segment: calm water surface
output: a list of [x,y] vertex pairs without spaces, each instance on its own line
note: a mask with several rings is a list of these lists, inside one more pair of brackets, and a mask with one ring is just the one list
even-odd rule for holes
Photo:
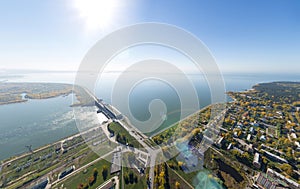
[[[0,160],[26,152],[26,145],[31,145],[34,149],[61,139],[74,134],[78,132],[73,114],[73,110],[70,106],[72,103],[72,95],[65,97],[59,97],[50,99],[36,100],[30,100],[24,103],[4,105],[0,106]],[[149,102],[154,99],[162,99],[167,106],[166,121],[162,124],[160,129],[166,128],[179,120],[180,100],[175,90],[163,83],[155,81],[147,81],[138,85],[131,92],[129,96],[129,103],[130,109],[135,118],[142,121],[148,119],[150,115],[148,109]],[[228,74],[224,75],[226,91],[242,91],[250,88],[254,85],[258,83],[274,81],[299,81],[300,77],[296,75],[247,74],[241,75]],[[0,77],[0,81],[27,82],[49,82],[72,83],[74,79],[74,74],[50,73],[51,77],[44,74],[34,74],[19,76]],[[189,76],[193,82],[198,94],[199,101],[199,106],[203,107],[211,103],[211,96],[208,84],[202,76],[194,76]],[[208,170],[201,170],[194,179],[194,184],[197,189],[208,188],[213,188],[222,189],[223,187],[213,178]],[[112,79],[113,75],[107,75],[101,83],[96,85],[95,92],[98,97],[111,104],[111,97],[110,93],[113,85]],[[94,107],[88,108],[81,108],[82,116],[75,118],[92,123],[89,119],[95,111]],[[92,124],[97,124],[97,121]],[[41,81],[41,75],[43,76]]]
[[[4,105],[0,106],[0,160],[22,153],[26,151],[25,145],[31,145],[35,148],[48,144],[78,132],[73,116],[72,108],[70,106],[72,102],[72,95],[65,97],[59,97],[50,99],[38,100],[30,100],[24,103]],[[179,117],[180,102],[175,90],[164,84],[156,81],[148,81],[136,86],[129,96],[130,108],[134,116],[140,120],[146,120],[149,116],[148,106],[150,101],[157,98],[163,99],[168,109],[167,118],[161,128],[166,127],[178,121]],[[244,75],[231,74],[229,75],[224,75],[226,89],[229,91],[239,91],[248,89],[257,83],[273,81],[300,81],[299,75],[290,75],[252,74]],[[211,103],[209,87],[203,76],[191,76],[197,90],[200,101],[200,106],[203,107]],[[109,75],[104,81],[101,88],[96,87],[95,91],[97,96],[107,102],[111,104],[110,93],[112,83]],[[40,74],[33,74],[29,75],[15,77],[11,76],[7,78],[2,77],[1,80],[11,82],[20,81],[33,82],[39,82]],[[68,83],[72,83],[75,75],[58,73],[55,77],[55,73],[51,73],[51,78],[56,78],[55,81]],[[85,109],[82,114],[82,120],[87,119],[89,113],[93,113],[94,109]],[[42,78],[44,82],[49,82],[54,81],[46,77]]]
[[[25,145],[32,145],[33,149],[49,144],[71,135],[78,133],[73,114],[73,110],[70,106],[72,103],[72,95],[63,97],[61,96],[56,98],[37,100],[32,100],[22,103],[3,105],[0,106],[0,160],[28,151]],[[88,120],[88,114],[94,113],[94,108],[86,107],[82,109],[82,117],[77,119]]]

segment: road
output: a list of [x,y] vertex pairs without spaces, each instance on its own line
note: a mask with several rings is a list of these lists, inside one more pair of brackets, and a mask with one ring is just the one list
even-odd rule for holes
[[[148,139],[149,138],[142,133],[135,127],[130,124],[130,122],[125,123],[119,120],[116,121],[123,127],[123,128],[127,130],[129,134],[137,140],[143,147],[147,152],[149,157],[149,161],[145,164],[148,164],[150,168],[149,171],[149,178],[151,178],[150,187],[150,189],[153,189],[154,169],[155,168],[157,155],[160,153],[162,154],[162,152],[161,148],[154,148],[150,145],[144,142],[144,139]],[[106,156],[113,152],[113,151],[103,156],[84,166],[78,169],[66,177],[69,177],[75,174],[79,171],[95,162],[96,162]],[[107,124],[103,124],[102,127],[103,132],[107,135],[108,139],[116,143],[115,139],[109,136],[110,134],[107,129]],[[98,99],[91,93],[86,88],[86,92],[98,103]],[[218,116],[214,121],[215,123],[220,120],[222,116]],[[112,106],[110,107],[117,111],[117,109]],[[223,114],[227,111],[223,111],[221,115],[225,115]],[[129,149],[124,149],[123,152],[127,151]],[[134,150],[138,150],[140,149],[136,149]],[[58,181],[55,182],[59,182],[59,179]]]
[[[150,161],[149,162],[149,168],[150,166],[149,175],[149,179],[151,176],[152,180],[151,183],[150,188],[153,189],[153,188],[154,168],[156,163],[157,154],[162,153],[161,148],[155,149],[144,142],[143,139],[147,139],[147,136],[146,136],[142,133],[135,127],[131,125],[128,122],[128,125],[119,120],[116,121],[123,127],[123,128],[127,130],[129,134],[137,140],[143,147],[147,152],[149,156]],[[87,89],[85,89],[86,92],[97,102],[98,102],[98,99]],[[108,135],[108,134],[105,127],[104,129],[103,125],[102,128],[105,134]],[[112,106],[111,107],[116,110],[117,109]],[[111,140],[114,140],[110,138],[112,137],[107,137]]]
[[120,185],[119,177],[117,176],[115,176],[113,177],[102,184],[95,189],[101,189],[102,188],[109,183],[114,179],[115,181],[115,185],[116,183],[115,188],[118,189],[120,188],[119,183]]
[[[161,153],[161,149],[156,149],[152,146],[144,142],[144,139],[149,139],[144,134],[139,131],[133,126],[130,124],[122,122],[118,120],[117,120],[123,128],[127,130],[129,134],[137,140],[143,147],[143,149],[134,149],[134,153],[135,152],[142,154],[148,158],[144,158],[146,166],[150,166],[149,177],[154,178],[154,168],[156,163],[157,153]],[[53,188],[51,187],[60,183],[60,182],[73,176],[83,170],[87,167],[108,156],[114,152],[114,150],[112,150],[112,151],[102,156],[91,162],[76,169],[71,173],[65,176],[64,178],[58,179],[48,184],[46,188]],[[50,145],[45,146],[35,150],[32,152],[34,153],[38,152],[47,148],[54,145],[59,145],[63,152],[64,148],[63,143],[68,140],[70,140],[76,137],[92,131],[96,128],[94,127],[82,132],[65,138]],[[23,158],[31,154],[32,153],[27,153],[20,156],[11,159],[4,163],[0,165],[0,171],[5,165],[21,158]],[[114,139],[109,136],[109,132],[107,130],[107,125],[109,122],[106,124],[101,124],[100,128],[101,128],[109,140],[116,142]],[[87,90],[86,91],[94,100],[98,102],[98,99],[92,94]],[[121,152],[132,151],[133,151],[133,149],[127,148],[126,148]],[[153,188],[153,184],[151,181],[151,189]],[[116,110],[113,106],[112,108],[116,111]]]
[[[162,153],[161,148],[155,149],[151,146],[149,146],[143,141],[143,137],[141,141],[141,136],[138,134],[136,133],[141,133],[135,127],[129,128],[125,124],[120,121],[118,121],[120,125],[128,131],[130,135],[136,139],[144,148],[148,153],[150,161],[149,162],[149,168],[150,166],[149,174],[149,178],[153,179],[151,181],[150,188],[153,189],[153,183],[154,173],[154,169],[156,162],[157,154]],[[130,130],[134,130],[134,132],[130,132]]]

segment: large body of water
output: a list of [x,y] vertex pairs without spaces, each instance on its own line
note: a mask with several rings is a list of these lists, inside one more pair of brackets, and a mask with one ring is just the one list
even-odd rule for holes
[[[50,99],[36,100],[30,100],[24,103],[4,105],[0,106],[0,160],[28,151],[25,146],[30,145],[35,148],[51,143],[78,132],[75,121],[73,117],[73,110],[70,106],[72,102],[72,95],[65,97],[59,97]],[[178,114],[175,110],[180,109],[180,105],[178,97],[172,89],[160,83],[149,81],[141,84],[134,89],[129,97],[130,107],[134,116],[140,120],[145,120],[149,117],[148,106],[150,101],[157,98],[163,99],[168,109],[166,123],[161,127],[164,127],[178,121]],[[273,75],[267,74],[245,75],[232,75],[224,75],[226,91],[239,91],[249,89],[255,84],[263,82],[278,81],[300,81],[299,75]],[[208,85],[204,82],[199,82],[195,84],[197,90],[201,107],[210,104],[210,93]],[[7,78],[2,77],[0,80],[8,82],[39,82],[40,74],[36,75],[32,74],[29,76],[21,76],[15,77],[11,76]],[[53,72],[50,78],[43,78],[43,82],[48,82],[73,83],[74,75],[66,75],[59,73],[57,77]],[[96,87],[95,91],[97,96],[109,103],[111,102],[109,87],[100,89]],[[86,109],[82,114],[82,120],[89,118],[88,113],[93,113],[93,109]],[[203,81],[200,79],[195,79],[195,81]]]
[[[129,106],[132,116],[139,121],[147,121],[151,116],[149,109],[152,100],[159,99],[165,103],[168,112],[160,112],[165,121],[161,124],[159,128],[147,133],[148,137],[159,132],[159,131],[172,125],[180,120],[181,106],[181,100],[176,90],[164,82],[154,79],[150,80],[146,80],[134,86],[128,95],[127,93],[123,94],[118,94],[116,98],[121,98],[125,100],[128,98]],[[251,74],[244,74],[240,75],[234,74],[224,74],[224,85],[226,91],[243,91],[249,89],[254,85],[258,83],[277,81],[299,81],[300,79],[299,75]],[[115,103],[115,99],[113,99],[113,87],[117,81],[115,79],[118,75],[114,73],[104,74],[98,82],[95,88],[95,92],[98,97],[118,108],[123,113],[122,109],[127,109],[125,107]],[[188,76],[196,90],[199,103],[199,108],[203,108],[212,103],[211,93],[210,88],[211,88],[203,75],[188,75]],[[181,90],[184,89],[185,82],[181,84],[178,80],[179,85],[182,85]],[[191,98],[188,103],[197,103]],[[231,100],[224,94],[225,101]],[[137,129],[144,130],[137,125]],[[124,114],[130,119],[130,115]],[[176,74],[173,79],[176,81]]]
[[[54,98],[38,100],[29,100],[26,102],[13,104],[3,105],[0,106],[0,147],[0,161],[7,158],[26,152],[28,152],[27,145],[32,145],[33,149],[52,143],[71,135],[78,133],[73,113],[73,108],[69,106],[72,104],[73,96],[69,95],[67,96],[62,96]],[[84,107],[78,110],[82,112],[80,117],[76,117],[76,119],[89,122],[94,126],[96,122],[91,122],[90,118],[92,118],[91,114],[95,113],[95,107]]]
[[[26,145],[32,145],[33,149],[49,144],[78,132],[78,131],[71,106],[73,96],[59,97],[49,99],[37,100],[32,100],[22,103],[4,105],[0,106],[0,161],[7,158],[26,152]],[[167,127],[171,125],[179,120],[179,114],[177,110],[180,109],[180,100],[175,90],[161,82],[148,80],[138,85],[133,89],[128,97],[130,109],[135,118],[141,121],[147,120],[150,116],[148,108],[150,102],[154,99],[161,99],[166,105],[167,110],[166,115],[166,121],[161,125],[160,129]],[[299,75],[246,74],[240,75],[232,74],[224,75],[224,78],[226,91],[241,91],[246,90],[258,83],[277,81],[300,81]],[[44,82],[67,83],[73,83],[74,79],[74,73],[53,73],[49,74],[39,73],[20,75],[0,76],[0,86],[2,81],[9,82]],[[211,98],[210,89],[203,76],[190,76],[197,91],[199,100],[199,106],[203,107],[211,103]],[[194,179],[194,184],[197,189],[206,188],[214,188],[223,189],[223,186],[219,184],[217,180],[210,176],[210,171],[202,169]],[[109,75],[101,82],[97,83],[95,90],[95,94],[106,102],[111,103],[118,108],[120,108],[112,102],[111,93],[113,83],[111,78],[114,75]],[[79,109],[82,113],[75,118],[81,121],[87,121],[89,126],[97,125],[97,121],[90,120],[95,112],[95,107],[87,107]],[[159,129],[153,132],[157,132]]]
[[30,145],[34,148],[47,144],[51,141],[56,141],[69,135],[71,135],[77,132],[72,113],[72,109],[70,106],[72,99],[71,95],[68,96],[41,100],[30,100],[27,102],[14,104],[2,105],[0,107],[1,122],[0,127],[0,160],[26,151],[25,145]]
[[[0,106],[0,161],[11,156],[23,153],[27,150],[24,146],[30,145],[35,148],[51,143],[65,137],[69,136],[78,132],[73,115],[73,110],[70,106],[72,103],[72,95],[65,97],[59,97],[50,99],[36,100],[30,100],[24,103],[10,104]],[[149,118],[148,106],[150,101],[157,98],[162,99],[165,103],[168,109],[166,122],[164,122],[160,129],[168,126],[179,120],[179,113],[175,111],[180,109],[180,102],[176,93],[172,88],[156,81],[147,81],[135,87],[129,96],[130,108],[134,116],[138,119],[143,121]],[[269,74],[243,75],[224,75],[226,91],[239,91],[248,89],[257,83],[275,81],[299,81],[300,78],[296,75],[273,75]],[[200,106],[203,107],[211,103],[209,86],[202,77],[192,76],[192,80],[198,81],[194,83],[197,90],[200,101]],[[51,77],[43,78],[42,82],[49,82],[72,83],[74,79],[74,75],[70,74],[56,73],[50,73]],[[28,74],[30,75],[19,76],[15,77],[11,76],[7,78],[2,77],[1,79],[7,82],[40,82],[40,74]],[[96,85],[95,92],[98,97],[111,104],[110,88],[108,81],[101,89]],[[83,119],[87,118],[87,112],[83,112]]]

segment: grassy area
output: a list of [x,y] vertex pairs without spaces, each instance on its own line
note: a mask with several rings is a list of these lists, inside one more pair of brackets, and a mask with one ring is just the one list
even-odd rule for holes
[[169,180],[170,186],[171,189],[176,189],[175,182],[176,184],[176,181],[180,183],[180,188],[188,189],[192,188],[190,186],[186,184],[187,183],[183,181],[175,172],[175,171],[168,167]]
[[223,180],[223,185],[227,188],[245,188],[247,184],[247,174],[245,170],[245,165],[244,165],[230,157],[229,156],[221,155],[215,151],[211,148],[210,148],[206,151],[205,156],[204,163],[205,167],[212,171],[222,182]]
[[[59,164],[54,164],[54,165],[46,169],[41,171],[42,172],[37,172],[33,174],[32,174],[24,180],[25,179],[23,179],[8,187],[8,189],[11,188],[11,189],[19,187],[21,187],[23,184],[24,183],[37,178],[50,172],[56,168],[59,167]],[[64,166],[66,166],[67,167],[72,165],[75,164],[77,168],[78,167],[84,165],[98,158],[99,158],[99,156],[93,152],[92,152],[87,148],[85,149],[87,153],[86,156],[85,156],[81,158],[80,159],[78,163],[72,162],[71,162]],[[57,175],[58,173],[51,175],[54,177],[54,175]],[[56,179],[57,177],[57,176],[55,177]]]
[[[54,151],[54,147],[50,145],[50,147],[44,149],[44,150],[37,152],[33,154],[29,154],[23,157],[12,162],[11,162],[10,166],[4,166],[2,172],[6,179],[6,182],[13,181],[15,181],[19,178],[26,174],[30,173],[32,174],[25,179],[21,179],[19,182],[17,181],[14,186],[18,186],[25,182],[42,175],[44,172],[44,170],[52,170],[55,168],[53,162],[58,158],[57,154],[53,153],[51,157],[49,157],[44,160],[33,161],[38,157],[43,156],[50,153]],[[26,167],[22,168],[21,167],[25,166],[26,164]]]
[[141,167],[138,162],[136,162],[135,158],[135,154],[131,152],[126,152],[128,153],[123,153],[122,163],[123,165],[121,172],[121,180],[125,189],[136,189],[134,188],[142,189],[147,188],[147,177],[149,170],[147,167],[144,173],[146,174],[140,174],[138,170],[134,167],[132,163],[134,162],[134,163],[137,167]]
[[88,163],[97,159],[98,157],[99,159],[99,155],[91,151],[86,153],[88,154],[87,155],[81,158],[80,157],[79,164],[77,165],[82,166]]
[[[62,185],[62,183],[65,188],[77,188],[79,184],[83,183],[87,183],[88,185],[88,180],[93,174],[93,170],[96,168],[98,171],[99,172],[97,178],[95,182],[92,186],[89,186],[89,189],[97,188],[99,186],[107,180],[108,180],[114,176],[115,175],[110,175],[110,169],[111,163],[103,159],[102,159],[92,165],[81,171],[75,175],[63,182],[56,187],[58,187]],[[102,173],[103,167],[106,166],[108,170],[108,174],[106,180],[104,180]]]
[[169,167],[167,163],[161,163],[163,164],[156,165],[154,169],[154,173],[155,173],[153,180],[153,184],[155,189],[163,188],[176,189],[181,188],[190,189],[195,188],[192,186],[193,182],[192,181],[193,181],[197,173],[196,172],[194,176],[194,173],[188,174],[189,178],[190,176],[189,180],[191,179],[193,180],[191,181],[187,181],[187,178],[183,178],[177,171],[179,170],[173,170],[173,169]]
[[120,135],[120,141],[117,141],[124,144],[125,146],[127,142],[129,146],[131,145],[135,148],[142,148],[141,144],[132,136],[131,136],[127,130],[122,127],[119,123],[113,122],[109,124],[109,130],[114,132],[114,134],[117,138],[118,135]]
[[140,175],[140,173],[135,169],[130,168],[126,167],[121,168],[123,169],[122,174],[123,172],[123,177],[124,179],[124,174],[129,174],[130,172],[134,172],[133,173],[137,178],[137,182],[129,183],[127,185],[125,181],[124,185],[124,189],[146,189],[147,187],[146,179],[146,175]]
[[[184,179],[189,183],[192,184],[194,179],[198,173],[198,172],[185,173],[184,170],[183,172],[179,166],[175,166],[173,171],[175,171],[177,173]],[[175,158],[173,158],[168,161],[166,162],[169,164],[178,165],[178,163]]]
[[[70,148],[63,154],[61,150],[57,151],[56,150],[61,144],[57,143],[43,147],[43,149],[30,154],[25,155],[25,156],[15,160],[8,164],[2,167],[1,177],[0,182],[0,186],[3,187],[8,188],[27,187],[29,183],[35,182],[39,178],[54,170],[50,175],[51,180],[56,179],[58,174],[66,167],[73,165],[75,165],[75,167],[79,167],[90,162],[91,161],[97,159],[99,156],[91,151],[85,143],[81,143],[77,145],[80,141],[80,137],[76,137],[67,142]],[[21,177],[26,176],[23,178]]]

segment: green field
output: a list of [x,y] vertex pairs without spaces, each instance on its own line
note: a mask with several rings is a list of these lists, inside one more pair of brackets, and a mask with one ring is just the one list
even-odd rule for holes
[[119,135],[118,134],[123,137],[125,137],[125,140],[122,142],[125,146],[125,141],[127,142],[129,146],[131,145],[135,148],[142,148],[141,144],[133,137],[131,136],[127,130],[122,127],[119,123],[113,122],[111,123],[110,123],[108,127],[109,127],[109,130],[113,131],[115,136]]
[[[126,167],[122,167],[122,175],[124,180],[124,174],[126,173],[133,172],[133,173],[137,178],[137,182],[131,183],[127,183],[129,184],[124,183],[124,189],[146,189],[147,187],[146,179],[146,175],[140,175],[140,173],[135,169]],[[146,170],[145,174],[147,172]]]
[[[170,186],[171,189],[175,189],[176,188],[175,185],[176,181],[180,183],[180,187],[186,189],[190,189],[191,187],[184,182],[175,172],[175,171],[168,167],[169,180]],[[194,177],[195,176],[191,177],[194,178]]]
[[[186,173],[180,168],[181,167],[175,166],[175,169],[170,172],[174,172],[175,175],[175,172],[178,174],[189,183],[192,184],[194,179],[198,173],[198,171],[194,172]],[[174,158],[173,158],[168,161],[166,162],[169,164],[179,165],[178,164],[178,163],[176,159]]]
[[[110,169],[111,163],[103,159],[102,159],[97,162],[83,170],[78,173],[70,178],[69,178],[56,186],[57,187],[59,187],[63,185],[64,188],[73,189],[73,188],[77,188],[79,184],[84,183],[88,184],[88,179],[93,175],[93,171],[95,168],[97,169],[99,173],[95,182],[93,185],[88,187],[89,189],[93,189],[96,188],[114,176],[116,175],[110,175]],[[102,170],[105,165],[108,169],[108,174],[106,180],[104,180],[102,174]]]

